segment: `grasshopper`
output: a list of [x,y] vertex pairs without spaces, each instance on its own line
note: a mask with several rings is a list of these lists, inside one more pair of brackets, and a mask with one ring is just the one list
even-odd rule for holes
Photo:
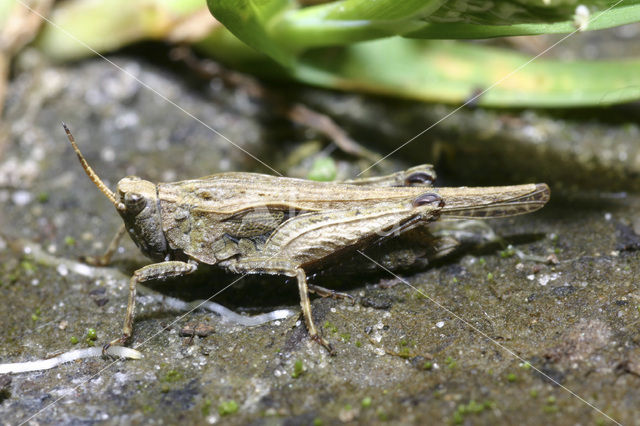
[[129,176],[119,180],[115,194],[106,186],[85,160],[67,126],[63,124],[66,134],[86,174],[115,207],[124,223],[103,257],[94,259],[94,263],[107,264],[125,230],[143,253],[155,262],[136,270],[130,278],[128,304],[121,336],[104,345],[104,351],[112,344],[125,344],[132,334],[135,311],[136,285],[141,282],[191,274],[202,264],[215,265],[237,274],[272,274],[296,277],[303,316],[309,336],[333,353],[331,345],[319,333],[313,321],[308,292],[342,298],[351,296],[307,283],[307,273],[357,250],[401,234],[442,218],[490,218],[525,214],[539,209],[549,200],[550,192],[547,184],[530,184],[511,186],[471,188],[432,188],[435,175],[432,166],[424,165],[386,176],[338,182],[322,182],[252,173],[230,172],[177,182],[156,184],[135,176]]

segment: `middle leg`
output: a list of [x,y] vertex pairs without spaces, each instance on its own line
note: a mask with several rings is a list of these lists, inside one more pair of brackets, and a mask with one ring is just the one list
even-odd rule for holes
[[[283,259],[265,258],[256,257],[249,259],[232,259],[218,263],[220,266],[229,270],[235,273],[263,273],[277,275],[283,275],[296,278],[299,292],[301,309],[307,330],[311,339],[320,344],[328,350],[330,354],[334,355],[334,350],[327,340],[322,337],[318,331],[313,320],[311,306],[308,294],[310,289],[307,280],[305,271],[299,266],[289,261]],[[311,291],[318,291],[321,293],[332,291],[321,287],[311,286]]]
[[336,353],[330,343],[319,334],[315,326],[312,315],[311,306],[308,294],[309,289],[307,285],[306,274],[302,268],[298,268],[295,270],[300,296],[300,301],[303,315],[308,332],[312,340],[313,340],[325,347],[332,356]]

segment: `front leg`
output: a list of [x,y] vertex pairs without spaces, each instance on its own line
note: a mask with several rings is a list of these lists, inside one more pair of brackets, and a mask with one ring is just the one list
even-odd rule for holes
[[125,226],[126,225],[122,224],[112,239],[104,254],[100,256],[82,256],[81,260],[86,263],[95,266],[106,266],[110,264],[112,256],[116,252],[121,239],[126,232]]
[[127,309],[123,327],[122,336],[106,344],[103,348],[103,354],[105,354],[107,349],[112,345],[121,345],[125,343],[132,334],[134,317],[135,317],[135,306],[136,288],[137,284],[150,280],[161,279],[186,275],[194,272],[197,268],[197,264],[178,261],[166,261],[145,266],[135,271],[130,280],[129,287],[129,295]]

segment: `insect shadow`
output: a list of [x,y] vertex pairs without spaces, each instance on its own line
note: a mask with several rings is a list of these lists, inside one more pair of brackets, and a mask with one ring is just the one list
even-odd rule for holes
[[[145,285],[157,293],[179,299],[186,302],[209,299],[213,295],[217,295],[211,300],[239,313],[256,314],[298,305],[298,299],[295,292],[296,280],[277,276],[263,275],[247,275],[238,281],[238,275],[205,265],[201,269],[188,276],[148,281]],[[414,247],[407,249],[402,240],[392,240],[378,246],[363,250],[364,254],[385,263],[397,274],[411,274],[455,264],[466,255],[485,256],[496,254],[511,245],[516,246],[534,243],[546,238],[545,233],[525,233],[505,236],[487,241],[480,235],[463,237],[452,250],[443,255],[439,253],[419,251]],[[377,283],[382,278],[388,278],[388,273],[356,251],[345,255],[342,261],[326,265],[321,269],[309,275],[310,283],[323,286],[342,292],[354,293],[358,289],[378,288]],[[119,269],[125,274],[130,275],[144,263],[130,259],[115,259],[113,266]],[[163,318],[166,314],[163,310],[154,312],[142,313],[136,319]],[[399,258],[408,254],[397,250],[408,250],[413,260],[410,264],[393,258],[394,253]],[[344,301],[334,301],[331,303],[349,303]]]

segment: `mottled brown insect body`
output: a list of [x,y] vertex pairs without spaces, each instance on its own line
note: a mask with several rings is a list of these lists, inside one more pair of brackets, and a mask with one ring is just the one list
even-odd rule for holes
[[[135,271],[130,281],[129,301],[122,336],[109,344],[123,343],[131,336],[134,316],[136,284],[144,281],[184,275],[195,271],[199,263],[218,266],[236,273],[263,273],[289,276],[297,279],[303,314],[310,336],[332,352],[330,344],[320,336],[312,320],[308,291],[313,291],[323,296],[350,297],[324,288],[307,284],[306,272],[333,257],[400,234],[445,216],[454,218],[467,217],[499,217],[531,212],[543,206],[549,200],[549,188],[543,184],[480,188],[431,188],[435,175],[431,166],[424,165],[386,176],[339,182],[321,182],[251,173],[224,173],[186,181],[155,184],[136,177],[125,177],[118,183],[116,193],[111,192],[84,160],[68,128],[63,126],[88,176],[112,202],[123,219],[125,229],[145,255],[157,262]],[[97,259],[97,263],[106,263],[115,249],[120,231],[104,257]]]

